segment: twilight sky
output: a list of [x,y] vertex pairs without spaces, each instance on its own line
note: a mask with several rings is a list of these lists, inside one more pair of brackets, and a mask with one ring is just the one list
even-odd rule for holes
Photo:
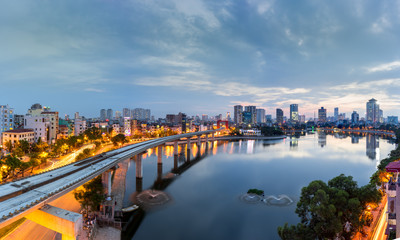
[[321,105],[328,109],[328,115],[333,115],[333,108],[337,106],[341,112],[359,111],[361,118],[365,113],[365,103],[374,96],[379,102],[385,115],[400,115],[400,1],[386,0],[376,1],[352,0],[331,1],[309,0],[300,1],[284,0],[227,0],[223,1],[187,0],[133,0],[129,1],[101,0],[37,0],[5,0],[0,2],[0,104],[9,104],[20,114],[25,113],[32,104],[38,102],[60,112],[61,116],[78,112],[88,117],[98,116],[101,108],[120,110],[124,107],[132,108],[139,107],[150,108],[156,117],[165,117],[166,113],[185,112],[190,115],[233,112],[233,104],[252,104],[266,109],[268,114],[275,116],[275,108],[281,107],[287,116],[290,103],[299,103],[299,113],[311,118]]

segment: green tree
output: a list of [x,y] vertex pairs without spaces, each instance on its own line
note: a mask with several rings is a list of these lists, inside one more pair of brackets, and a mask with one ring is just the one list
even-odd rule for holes
[[19,168],[20,169],[22,173],[22,177],[24,177],[25,171],[26,170],[30,167],[31,167],[30,162],[21,162]]
[[40,160],[36,157],[30,157],[29,163],[31,168],[31,172],[29,173],[32,173],[34,168],[40,165]]
[[28,141],[24,140],[19,140],[18,146],[20,147],[24,154],[26,154],[30,153],[31,147],[30,143]]
[[93,128],[86,129],[84,133],[91,142],[93,142],[94,141],[102,138],[102,133],[101,129],[100,129],[96,127],[91,127]]
[[82,189],[76,190],[75,189],[74,195],[75,199],[81,204],[82,208],[85,208],[88,212],[91,211],[97,211],[100,205],[105,198],[104,197],[104,189],[102,183],[101,175],[100,175],[87,183],[83,184]]
[[4,148],[5,146],[5,148],[8,152],[12,152],[12,151],[14,147],[11,141],[7,141],[5,144]]
[[302,221],[297,226],[289,226],[286,224],[282,227],[278,227],[278,233],[282,239],[351,239],[356,232],[362,232],[364,226],[369,224],[371,219],[364,213],[367,207],[368,203],[379,203],[381,196],[380,192],[371,184],[359,188],[351,176],[346,176],[342,174],[325,183],[319,180],[311,182],[308,186],[302,189],[300,201],[297,204],[296,212]]
[[14,176],[15,169],[19,168],[21,164],[21,160],[17,157],[11,154],[10,154],[6,156],[5,161],[5,165],[8,166],[12,173],[12,176]]
[[121,145],[127,142],[127,140],[124,134],[119,134],[115,136],[111,139],[111,140],[115,146]]

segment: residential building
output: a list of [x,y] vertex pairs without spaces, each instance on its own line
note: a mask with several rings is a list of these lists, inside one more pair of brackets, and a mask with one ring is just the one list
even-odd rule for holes
[[284,114],[282,109],[278,108],[276,110],[276,121],[278,125],[279,123],[279,125],[283,124],[283,116]]
[[78,117],[80,118],[75,118],[74,121],[74,134],[75,136],[79,136],[80,134],[84,133],[84,132],[87,128],[87,121],[82,117]]
[[131,115],[131,110],[127,108],[123,108],[122,114],[123,118],[129,117],[130,119]]
[[379,123],[380,117],[380,113],[379,104],[377,104],[377,100],[373,98],[366,103],[366,119],[367,123],[372,124]]
[[290,107],[290,120],[293,122],[298,122],[299,120],[298,105],[299,104],[291,104]]
[[235,105],[234,108],[234,123],[239,125],[243,123],[242,122],[243,116],[242,118],[243,106],[241,105]]
[[304,115],[299,115],[299,119],[300,123],[305,123],[306,116]]
[[113,119],[113,110],[111,109],[107,109],[106,115],[106,119],[111,120]]
[[23,129],[24,127],[24,117],[26,116],[22,115],[15,114],[14,117],[14,129]]
[[320,107],[322,108],[318,109],[318,122],[325,123],[327,120],[327,109],[324,109],[324,107]]
[[397,125],[399,124],[398,120],[398,116],[388,116],[387,118],[387,122],[388,124]]
[[13,145],[21,140],[24,140],[30,142],[28,143],[33,143],[34,141],[34,131],[30,129],[13,129],[15,130],[10,130],[2,132],[2,145],[4,146],[6,142],[11,142]]
[[150,120],[151,115],[151,111],[150,109],[136,108],[134,109],[133,109],[131,113],[132,119],[141,120],[146,120],[146,121]]
[[265,109],[256,109],[257,113],[256,116],[257,114],[257,123],[264,123],[266,122],[265,113]]
[[[47,142],[50,143],[54,143],[57,138],[57,135],[59,131],[59,113],[55,111],[51,111],[49,107],[43,107],[39,104],[37,103],[32,105],[25,117],[25,118],[32,117],[40,117],[36,119],[44,118],[46,119],[41,121],[44,122],[48,122],[50,123],[48,129],[47,138]],[[31,126],[25,124],[25,128],[31,128]],[[36,135],[36,137],[40,137],[40,135]],[[27,123],[26,120],[25,123]]]
[[246,112],[250,112],[251,114],[251,124],[255,124],[257,121],[257,115],[256,106],[245,106],[245,110]]
[[242,123],[247,125],[251,125],[253,120],[253,116],[252,112],[248,111],[244,111],[243,113],[242,111],[242,118],[243,116]]
[[120,111],[115,111],[115,119],[119,120],[122,116],[122,112]]
[[36,143],[39,139],[43,142],[48,142],[50,137],[49,135],[50,131],[49,129],[51,124],[49,120],[46,118],[40,115],[36,115],[34,116],[30,115],[26,115],[24,121],[24,125],[25,129],[30,129],[34,131],[34,140]]
[[105,109],[101,109],[100,112],[100,120],[104,121],[106,118],[106,110]]
[[337,121],[339,120],[339,108],[337,107],[335,108],[334,109],[334,120]]
[[359,115],[356,111],[353,111],[352,115],[351,113],[351,123],[353,124],[357,124],[359,121]]
[[2,132],[12,130],[14,129],[14,109],[9,107],[8,105],[0,105],[0,137]]

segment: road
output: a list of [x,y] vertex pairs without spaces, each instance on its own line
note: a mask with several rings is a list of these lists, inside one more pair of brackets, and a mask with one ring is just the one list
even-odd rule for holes
[[[29,220],[27,220],[22,224],[11,234],[7,236],[4,240],[28,239],[31,240],[49,240],[54,239],[61,240],[61,234],[58,233]],[[50,205],[65,209],[70,211],[79,212],[81,207],[79,203],[75,199],[73,195],[73,190],[63,196],[51,202]]]
[[40,169],[42,170],[36,173],[39,173],[45,170],[51,170],[65,165],[74,162],[76,157],[86,149],[90,148],[94,148],[96,146],[93,144],[89,144],[84,146],[78,150],[72,153],[68,154],[64,156],[59,160],[57,161],[53,161],[52,165],[47,168],[43,169]]
[[385,233],[387,225],[386,218],[387,204],[385,204],[385,207],[384,207],[380,216],[378,222],[376,229],[376,231],[372,239],[375,240],[386,240],[386,236]]

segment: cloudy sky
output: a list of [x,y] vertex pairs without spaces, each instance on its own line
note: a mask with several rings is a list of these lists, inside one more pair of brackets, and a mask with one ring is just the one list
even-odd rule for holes
[[264,108],[274,116],[276,107],[283,108],[286,116],[290,103],[298,103],[300,114],[305,114],[310,118],[321,105],[328,109],[328,115],[333,115],[333,108],[338,106],[341,112],[349,113],[355,109],[363,116],[365,112],[365,103],[372,97],[378,100],[385,115],[400,115],[400,1],[384,0],[380,1],[344,0],[340,1],[244,0],[209,1],[201,0],[133,0],[129,1],[103,0],[37,0],[5,0],[0,2],[0,104],[9,104],[21,115],[34,103],[38,102],[59,111],[61,115],[72,114],[77,111],[88,117],[98,116],[100,108],[111,108],[117,110],[139,107],[150,108],[157,118],[167,113],[185,112],[191,115],[233,112],[233,106],[237,104],[250,104]]

